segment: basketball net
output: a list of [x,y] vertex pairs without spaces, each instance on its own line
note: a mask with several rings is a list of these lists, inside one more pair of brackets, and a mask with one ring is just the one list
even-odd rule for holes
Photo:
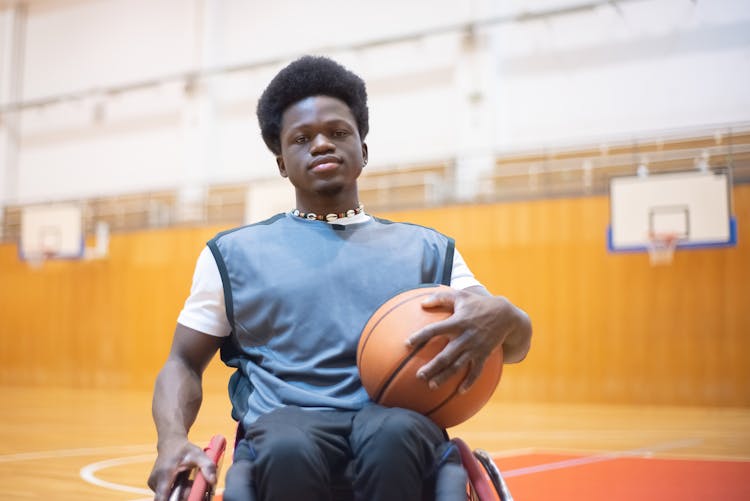
[[51,259],[56,255],[55,251],[47,249],[30,253],[26,257],[26,261],[29,267],[34,270],[37,270],[42,268],[45,262]]
[[667,265],[672,263],[675,249],[678,241],[678,236],[674,233],[650,233],[648,239],[649,243],[647,249],[648,249],[650,264],[653,266]]

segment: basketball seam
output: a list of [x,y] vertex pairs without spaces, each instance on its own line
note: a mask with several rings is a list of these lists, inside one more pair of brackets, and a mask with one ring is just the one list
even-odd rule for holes
[[[459,393],[460,385],[458,385],[454,391],[440,403],[436,406],[423,414],[427,415],[429,417],[443,408],[446,404],[450,403],[451,399]],[[499,377],[498,382],[499,384]]]
[[[414,287],[405,289],[396,293],[390,298],[382,303],[370,316],[366,322],[362,330],[362,334],[360,334],[360,338],[365,337],[364,342],[360,340],[357,352],[356,358],[358,365],[361,358],[361,354],[364,350],[366,344],[367,344],[370,335],[374,329],[380,322],[383,318],[395,308],[404,303],[400,303],[381,315],[380,319],[373,325],[369,332],[365,336],[364,331],[372,319],[378,312],[378,311],[390,301],[399,295],[404,293],[421,289],[426,289],[439,288],[444,284],[434,283],[425,283]],[[422,295],[418,295],[417,297],[422,297]],[[404,302],[408,300],[409,299],[405,299]]]
[[357,356],[357,361],[360,362],[362,353],[364,353],[366,345],[369,341],[370,336],[375,329],[385,317],[389,314],[395,309],[412,300],[418,298],[431,294],[432,293],[425,293],[414,296],[409,297],[394,305],[389,309],[385,312],[382,313],[380,317],[375,323],[369,330],[364,337],[364,340],[360,344]]
[[434,413],[435,413],[452,400],[454,396],[456,396],[461,385],[458,385],[454,391],[449,394],[444,400],[431,409],[423,413],[429,417]]
[[[361,354],[364,353],[366,345],[368,342],[371,334],[383,319],[389,315],[393,310],[415,299],[419,299],[432,293],[425,293],[409,297],[396,304],[391,308],[382,314],[381,316],[368,332],[362,344],[358,354],[358,362],[361,362]],[[406,356],[399,364],[397,368],[391,375],[385,383],[381,384],[379,388],[374,392],[378,397],[372,399],[379,403],[379,400],[383,393],[394,377],[400,370],[406,362],[412,358],[413,354],[420,350],[424,345]]]
[[426,347],[427,343],[424,343],[411,352],[407,354],[395,370],[391,372],[389,377],[378,391],[375,398],[373,400],[378,403],[380,403],[380,400],[390,385],[396,377],[401,371],[422,349]]

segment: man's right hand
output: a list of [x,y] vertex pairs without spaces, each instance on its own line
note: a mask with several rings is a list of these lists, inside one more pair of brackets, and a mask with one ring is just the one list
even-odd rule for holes
[[200,447],[191,443],[186,439],[175,439],[164,443],[160,443],[158,449],[158,455],[148,480],[148,485],[155,493],[154,501],[169,501],[172,487],[179,473],[190,470],[196,467],[200,468],[203,475],[210,484],[216,485],[216,466]]
[[170,353],[156,380],[152,405],[152,411],[159,439],[157,447],[158,455],[148,481],[148,485],[155,493],[155,501],[167,501],[178,474],[199,467],[208,482],[215,485],[216,481],[216,466],[201,448],[189,442],[187,438],[189,430],[196,418],[202,401],[202,375],[206,367],[223,342],[224,338],[208,335],[177,323]]

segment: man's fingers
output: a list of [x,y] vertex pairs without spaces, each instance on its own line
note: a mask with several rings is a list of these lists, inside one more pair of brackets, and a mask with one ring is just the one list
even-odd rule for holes
[[446,319],[429,324],[417,331],[407,338],[406,343],[407,347],[414,347],[423,345],[433,338],[440,335],[453,335],[460,330],[456,322],[451,316]]
[[439,354],[417,371],[417,378],[427,381],[428,385],[431,389],[435,389],[441,384],[443,380],[440,375],[450,363],[445,356]]
[[480,363],[475,360],[470,362],[469,366],[469,370],[464,380],[459,388],[459,393],[466,393],[477,380],[481,374],[484,364],[484,359]]
[[215,484],[217,479],[216,470],[216,465],[206,454],[203,450],[197,447],[187,454],[180,466],[179,470],[191,469],[195,467],[199,468],[202,475],[210,484]]
[[150,481],[149,485],[155,493],[155,501],[165,501],[169,499],[170,495],[171,488],[175,478],[175,476],[161,475],[159,480],[156,481],[156,485],[152,485]]
[[215,485],[217,480],[216,475],[216,465],[206,456],[204,456],[205,461],[201,461],[200,470],[207,482],[211,484]]
[[[215,485],[217,479],[216,466],[210,458],[206,455],[202,449],[193,444],[188,444],[188,446],[181,449],[185,453],[167,456],[174,459],[161,461],[157,459],[157,464],[154,468],[147,482],[149,486],[155,493],[154,501],[166,501],[171,498],[173,488],[178,478],[196,467],[200,468],[201,473],[209,483]],[[173,461],[169,465],[165,466],[166,461]]]
[[158,467],[153,470],[149,476],[147,484],[152,491],[154,491],[154,501],[160,501],[169,499],[170,491],[174,482],[175,476],[170,474],[171,469]]
[[[435,336],[443,334],[454,334],[460,330],[452,316],[444,320],[432,323],[424,327],[410,336],[406,341],[407,346],[411,347],[415,346],[419,346],[425,343]],[[426,298],[422,300],[421,305],[424,309],[429,309],[440,308],[453,314],[455,302],[455,291],[441,291],[427,296]]]
[[423,308],[428,309],[440,307],[443,307],[452,311],[455,304],[455,291],[442,291],[431,294],[421,301],[421,305]]
[[150,489],[155,492],[157,491],[158,484],[157,479],[157,475],[155,471],[152,471],[147,481],[147,484]]
[[420,346],[424,344],[431,339],[434,335],[434,328],[431,324],[425,327],[414,333],[406,339],[406,346],[410,348]]
[[461,352],[458,345],[455,340],[450,343],[437,355],[429,362],[420,368],[417,373],[418,377],[427,381],[430,388],[434,389],[442,384],[465,366],[470,363],[471,359],[469,352]]

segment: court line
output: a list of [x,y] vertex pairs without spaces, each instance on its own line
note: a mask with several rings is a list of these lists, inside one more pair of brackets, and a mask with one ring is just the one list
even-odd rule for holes
[[[511,449],[490,453],[493,457],[500,458],[510,456],[533,454],[548,454],[586,456],[599,454],[603,453],[601,448],[559,447],[534,447]],[[654,456],[659,459],[674,460],[706,461],[741,462],[750,462],[750,455],[736,455],[696,452],[677,452],[667,451],[664,453],[660,452]]]
[[[51,459],[63,457],[70,457],[118,453],[142,452],[148,450],[154,450],[154,444],[146,445],[115,446],[92,448],[60,449],[55,450],[28,452],[0,455],[0,463],[8,462],[32,460],[45,459]],[[155,458],[155,451],[151,456]]]
[[656,444],[652,446],[618,452],[616,451],[577,458],[569,459],[505,471],[502,474],[504,478],[508,478],[542,472],[573,467],[583,465],[614,460],[620,458],[633,456],[638,457],[648,457],[657,452],[676,449],[693,446],[702,442],[702,439],[694,438]]
[[[78,475],[86,482],[101,487],[112,490],[140,494],[149,495],[149,499],[153,499],[153,493],[150,489],[146,489],[123,484],[119,484],[99,479],[95,474],[101,470],[122,465],[149,461],[153,461],[155,454],[143,454],[141,455],[115,458],[96,462],[87,465],[81,468]],[[223,492],[223,488],[216,492]]]
[[477,431],[473,432],[469,431],[460,433],[460,436],[470,437],[479,440],[501,440],[522,439],[531,438],[535,439],[542,438],[551,440],[560,439],[582,438],[591,439],[591,438],[602,439],[614,438],[621,439],[628,436],[645,437],[650,435],[659,436],[665,436],[665,431],[656,429],[648,430],[620,429],[594,430],[577,429],[573,430],[507,431]]
[[83,467],[79,472],[80,477],[86,482],[94,485],[112,490],[145,495],[153,495],[152,490],[127,485],[119,484],[102,480],[96,477],[95,473],[100,470],[116,466],[153,460],[154,456],[153,454],[116,458],[92,463]]

